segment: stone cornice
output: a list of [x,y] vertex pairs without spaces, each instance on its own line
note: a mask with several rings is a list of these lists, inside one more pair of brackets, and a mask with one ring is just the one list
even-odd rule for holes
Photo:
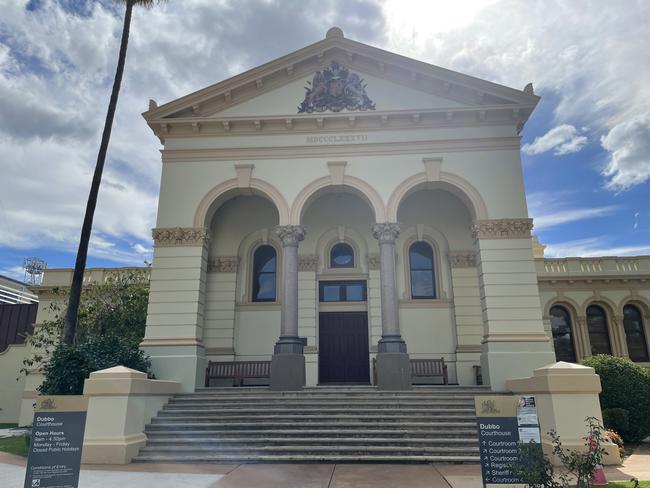
[[238,256],[218,256],[208,261],[207,270],[208,272],[229,273],[236,273],[238,268],[239,260]]
[[472,236],[476,239],[503,239],[526,238],[530,238],[533,225],[533,219],[527,218],[517,218],[515,219],[505,219],[483,220],[473,222],[472,229]]
[[448,254],[449,263],[452,268],[472,268],[476,267],[476,254],[472,251],[450,251]]
[[305,255],[299,255],[299,266],[298,264],[299,271],[316,271],[319,260],[319,256],[316,254],[307,254]]
[[508,137],[503,138],[453,139],[430,141],[366,142],[357,142],[345,144],[325,144],[307,145],[303,143],[291,146],[241,147],[205,149],[183,149],[179,150],[165,149],[161,151],[163,163],[201,161],[283,159],[322,157],[325,149],[329,158],[343,157],[350,155],[380,155],[426,153],[457,152],[487,151],[498,150],[520,150],[520,137]]
[[158,247],[199,246],[208,246],[210,235],[208,229],[204,228],[185,228],[177,227],[175,228],[156,228],[152,230],[152,234],[154,241],[154,245]]
[[186,117],[155,119],[148,121],[157,137],[164,139],[174,137],[220,136],[274,134],[285,134],[331,131],[342,132],[431,128],[442,128],[511,125],[516,126],[523,112],[529,113],[535,106],[522,107],[497,105],[489,106],[389,111],[377,111],[345,113],[290,114],[272,116],[236,117]]

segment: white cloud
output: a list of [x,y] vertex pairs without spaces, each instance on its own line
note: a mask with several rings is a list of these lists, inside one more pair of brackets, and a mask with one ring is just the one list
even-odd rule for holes
[[533,218],[535,231],[545,230],[565,224],[573,222],[580,222],[586,220],[610,216],[620,210],[620,206],[610,205],[591,207],[578,206],[575,202],[576,195],[568,192],[536,192],[527,195],[527,199],[529,214]]
[[606,236],[562,242],[554,244],[547,245],[545,249],[545,257],[588,257],[611,256],[629,256],[646,255],[650,254],[650,245],[626,246],[608,246],[609,238]]
[[588,140],[586,136],[580,135],[578,130],[572,125],[563,124],[549,130],[545,135],[536,138],[532,143],[526,144],[522,147],[522,151],[526,154],[531,155],[538,155],[553,150],[554,155],[563,155],[578,152],[586,145]]
[[8,268],[0,268],[0,275],[1,275],[21,281],[25,278],[24,268],[21,266],[13,266]]
[[[593,140],[628,120],[647,117],[650,112],[650,83],[650,63],[649,52],[645,45],[648,35],[649,2],[626,2],[624,9],[616,2],[577,0],[567,2],[556,0],[531,0],[526,2],[507,0],[489,4],[469,3],[474,7],[466,13],[470,21],[452,30],[430,28],[425,22],[415,22],[410,29],[388,19],[388,49],[441,66],[518,88],[532,81],[537,91],[559,99],[554,111],[555,123],[559,125],[572,121],[578,126],[588,126]],[[647,180],[650,175],[647,159],[633,156],[622,158],[613,156],[605,176],[610,177],[608,189],[623,190]],[[406,0],[386,0],[386,12],[401,9],[415,17],[421,14],[417,2]],[[625,129],[626,143],[605,148],[611,152],[624,146],[631,150],[630,145],[641,148],[640,133],[635,131],[635,138]],[[467,9],[469,5],[454,1],[458,10]],[[628,124],[624,128],[634,131]]]
[[608,178],[607,187],[616,191],[621,191],[642,183],[650,179],[650,111],[627,120],[623,121],[612,128],[609,133],[601,138],[601,145],[612,154],[603,173]]

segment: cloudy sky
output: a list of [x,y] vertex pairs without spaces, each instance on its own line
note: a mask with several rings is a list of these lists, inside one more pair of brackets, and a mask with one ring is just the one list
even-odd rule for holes
[[[437,65],[518,88],[532,81],[542,100],[524,130],[522,154],[529,207],[538,233],[550,256],[650,254],[650,54],[650,2],[643,0],[600,1],[388,0],[170,0],[149,10],[138,9],[134,14],[126,70],[95,220],[89,266],[117,266],[140,264],[151,257],[150,229],[154,226],[160,173],[159,144],[140,116],[150,99],[168,101],[315,42],[333,25],[341,26],[347,37]],[[22,258],[33,255],[47,259],[50,267],[72,266],[114,72],[124,7],[113,0],[0,0],[0,273],[22,278]]]

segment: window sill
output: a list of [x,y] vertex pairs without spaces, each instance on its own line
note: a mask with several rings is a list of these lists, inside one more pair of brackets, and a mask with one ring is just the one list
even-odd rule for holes
[[400,299],[399,302],[399,308],[450,308],[453,306],[453,301],[448,299]]
[[247,302],[237,303],[235,307],[235,311],[264,311],[275,310],[279,311],[281,308],[280,302],[277,301],[273,302]]

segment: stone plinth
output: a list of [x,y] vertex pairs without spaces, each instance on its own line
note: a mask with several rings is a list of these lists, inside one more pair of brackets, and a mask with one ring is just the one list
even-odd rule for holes
[[[559,434],[564,448],[585,450],[585,437],[587,433],[586,418],[595,416],[602,424],[602,417],[598,395],[602,390],[599,376],[595,374],[593,368],[567,362],[557,362],[534,370],[533,377],[506,380],[506,388],[516,394],[534,395],[537,405],[544,452],[554,464],[559,464],[559,460],[552,454],[552,446],[548,432],[554,430]],[[604,465],[620,464],[620,458],[617,446],[608,442],[604,447],[607,454],[604,458]]]

